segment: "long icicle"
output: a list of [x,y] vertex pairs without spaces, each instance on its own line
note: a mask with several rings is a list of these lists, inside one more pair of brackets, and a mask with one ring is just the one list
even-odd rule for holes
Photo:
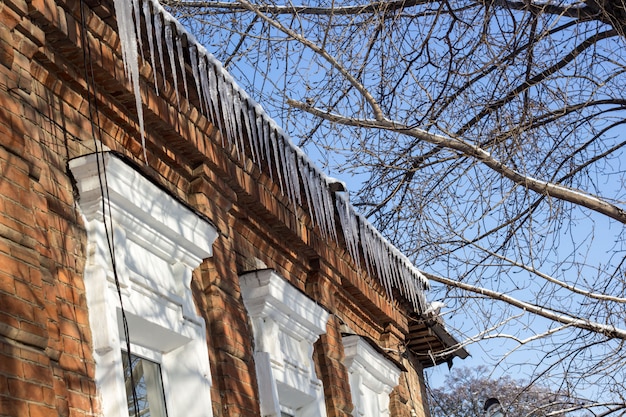
[[187,79],[187,73],[184,60],[182,41],[183,40],[182,33],[179,32],[177,37],[175,39],[176,46],[178,58],[178,62],[179,66],[182,76],[185,94],[185,97],[188,102],[189,98]]
[[[177,102],[179,104],[178,73],[180,68],[187,100],[190,93],[186,78],[185,53],[182,36],[187,37],[187,49],[201,111],[220,130],[224,146],[236,146],[237,156],[241,161],[248,155],[262,170],[266,163],[271,180],[277,182],[296,213],[298,205],[306,204],[313,223],[325,238],[338,240],[337,227],[342,227],[346,246],[358,269],[363,264],[370,275],[377,276],[391,298],[395,288],[421,312],[426,302],[423,291],[428,287],[428,281],[406,256],[390,243],[364,218],[355,212],[346,196],[331,193],[329,180],[269,117],[265,111],[240,88],[217,60],[201,46],[193,36],[155,0],[114,0],[125,72],[134,93],[144,158],[147,164],[147,156],[139,73],[139,52],[144,53],[141,43],[141,12],[144,17],[156,92],[159,93],[157,71],[161,71],[166,78],[163,44],[167,46]],[[160,69],[157,65],[154,49],[155,40],[157,45]],[[338,214],[338,225],[335,220],[335,209]],[[172,34],[175,26],[177,37]]]
[[134,92],[137,115],[139,125],[144,161],[147,165],[147,154],[144,125],[143,108],[141,95],[137,43],[137,35],[133,18],[133,3],[126,0],[114,0],[114,5],[118,22],[118,28],[120,39],[125,70],[130,83]]
[[171,73],[173,77],[173,82],[175,91],[176,101],[178,108],[180,108],[178,81],[175,58],[174,48],[173,33],[172,29],[171,24],[165,24],[165,33],[166,45],[169,59],[170,63],[170,67]]
[[155,58],[154,37],[154,31],[153,26],[152,13],[150,9],[150,1],[143,1],[143,8],[144,20],[146,24],[148,43],[149,43],[150,61],[152,68],[153,75],[154,79],[154,85],[157,96],[159,95],[159,92],[157,76],[157,70]]

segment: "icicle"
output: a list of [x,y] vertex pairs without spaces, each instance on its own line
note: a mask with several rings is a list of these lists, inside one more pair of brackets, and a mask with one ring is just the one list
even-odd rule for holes
[[182,42],[182,32],[178,32],[178,35],[175,40],[176,44],[178,58],[178,62],[182,76],[183,80],[185,95],[186,100],[189,101],[188,88],[187,80],[186,73],[187,75],[184,59],[183,49]]
[[223,128],[221,128],[222,134],[227,139],[229,144],[231,144],[230,129],[228,117],[228,111],[226,108],[226,92],[224,88],[224,81],[219,73],[216,70],[215,74],[215,85],[217,88],[218,95],[218,99],[215,105],[220,111]]
[[242,112],[242,105],[240,95],[238,91],[233,91],[233,110],[234,122],[236,130],[236,134],[238,138],[238,142],[242,150],[243,158],[245,158],[245,143],[243,127]]
[[403,284],[404,288],[404,293],[409,295],[407,297],[414,306],[418,305],[417,290],[412,276],[408,274],[403,274],[404,263],[398,262],[396,266],[396,272],[398,276],[399,281]]
[[353,259],[357,268],[359,267],[357,257],[353,249],[354,238],[353,237],[353,230],[349,222],[349,216],[346,210],[347,205],[345,199],[343,195],[337,195],[335,202],[341,227],[343,232],[344,240],[346,244],[346,248]]
[[[218,123],[219,127],[222,132],[224,131],[224,127],[222,121],[223,117],[221,115],[220,104],[220,98],[218,94],[218,81],[216,71],[214,66],[211,62],[209,65],[208,80],[208,85],[209,89],[208,92],[210,100],[211,106],[210,110],[213,115],[214,123]],[[206,57],[207,61],[211,61]],[[224,133],[223,136],[224,139]]]
[[234,101],[235,99],[235,94],[233,91],[233,86],[225,80],[223,80],[224,84],[226,88],[228,99],[226,103],[227,107],[226,117],[227,115],[229,122],[229,129],[230,127],[233,142],[238,143],[237,138],[237,133],[236,120],[235,109],[236,109]]
[[279,141],[279,145],[282,149],[284,164],[284,173],[286,181],[286,185],[290,197],[290,201],[293,207],[294,213],[296,212],[299,201],[300,193],[298,176],[294,169],[292,169],[294,154],[293,150],[285,140],[284,136],[278,135]]
[[[319,202],[319,194],[318,190],[319,186],[316,182],[317,178],[314,171],[312,166],[307,163],[307,181],[309,189],[309,195],[310,197],[309,206],[313,212],[312,218],[315,224],[320,224],[320,218],[322,215]],[[323,231],[320,225],[320,229],[323,233]]]
[[410,302],[417,311],[422,311],[425,301],[423,292],[428,286],[428,282],[423,276],[399,250],[392,245],[375,229],[365,220],[357,215],[360,223],[361,244],[368,273],[378,276],[388,295],[392,296],[392,288],[398,289],[403,296]]
[[224,123],[224,127],[230,146],[234,147],[238,150],[235,131],[235,127],[233,125],[233,98],[229,83],[224,78],[220,72],[216,71],[218,84],[221,109]]
[[334,206],[332,203],[332,194],[327,180],[325,178],[323,182],[324,186],[322,190],[323,196],[324,210],[326,214],[325,219],[326,227],[329,232],[329,236],[335,241],[337,241],[336,225],[335,222]]
[[132,0],[132,3],[134,11],[135,31],[137,36],[137,40],[139,47],[139,49],[141,56],[143,62],[144,58],[143,46],[141,32],[141,9],[140,0]]
[[352,239],[351,246],[352,244],[353,257],[357,263],[357,267],[360,271],[361,261],[360,253],[359,251],[360,243],[359,226],[358,219],[354,213],[350,209],[349,203],[346,200],[346,208],[345,208],[348,225],[347,225],[351,232],[350,232]]
[[[199,44],[196,39],[155,0],[114,0],[125,71],[135,95],[144,159],[147,159],[142,105],[140,90],[138,45],[143,57],[143,48],[141,36],[141,12],[144,17],[149,45],[150,61],[154,71],[155,89],[159,94],[157,70],[167,77],[164,61],[163,43],[167,49],[177,103],[181,103],[178,82],[178,68],[182,74],[185,97],[190,99],[182,36],[187,36],[190,62],[201,110],[220,131],[224,147],[235,146],[240,161],[244,159],[247,148],[252,161],[262,170],[267,162],[270,178],[277,184],[293,206],[306,204],[312,221],[324,238],[337,240],[337,227],[342,227],[346,247],[359,269],[363,264],[369,274],[377,277],[391,297],[393,288],[399,290],[418,310],[424,308],[425,300],[423,290],[429,286],[427,280],[398,249],[392,245],[365,219],[356,213],[345,195],[337,194],[334,203],[328,180],[292,142],[259,105],[242,91],[218,61]],[[154,46],[156,38],[160,68],[157,68]],[[336,208],[338,215],[338,226],[334,214]]]
[[317,179],[320,183],[321,187],[318,187],[318,204],[320,205],[321,215],[319,222],[321,223],[320,227],[324,230],[325,237],[332,239],[334,236],[333,224],[334,216],[334,207],[330,202],[332,199],[328,186],[328,184],[321,172]]
[[194,79],[198,96],[200,107],[200,112],[203,113],[203,107],[204,107],[202,90],[201,87],[200,75],[198,70],[199,66],[198,58],[197,53],[197,47],[190,45],[189,48],[191,64],[192,72]]
[[134,31],[134,27],[132,21],[131,9],[130,8],[132,5],[123,0],[115,0],[114,4],[115,6],[118,23],[118,28],[122,51],[123,61],[126,75],[130,78],[132,77],[131,67],[136,66],[137,58],[136,37]]
[[207,62],[207,58],[203,55],[200,59],[201,64],[200,71],[201,80],[204,93],[204,96],[207,109],[207,115],[218,128],[219,129],[223,148],[226,147],[227,139],[225,130],[218,104],[220,99],[217,95],[217,89],[215,73],[211,64]]
[[292,177],[290,173],[288,164],[288,160],[291,156],[290,151],[286,145],[282,136],[276,134],[273,129],[272,139],[276,144],[280,157],[280,161],[283,180],[285,184],[284,186],[287,192],[287,195],[290,203],[294,208],[294,213],[296,208],[296,199],[295,195],[296,193]]
[[224,125],[224,130],[230,146],[235,146],[234,131],[232,124],[232,94],[230,90],[230,83],[227,82],[222,71],[215,71],[220,102]]
[[273,182],[273,171],[271,162],[272,160],[271,145],[269,127],[269,123],[259,114],[257,117],[257,126],[259,126],[259,131],[262,132],[262,137],[265,153],[265,160],[267,161],[269,168],[270,177]]
[[309,171],[307,162],[305,160],[298,158],[298,169],[305,193],[306,204],[308,208],[310,218],[313,222],[315,219],[313,213],[312,203],[313,203],[311,192],[308,181],[309,181]]
[[283,178],[282,169],[281,157],[282,152],[279,153],[278,147],[276,141],[275,133],[274,129],[270,126],[269,136],[269,140],[272,147],[274,157],[273,160],[273,164],[276,168],[276,170],[278,177],[278,181],[282,194],[285,194]]
[[[400,283],[397,279],[398,277],[394,274],[393,267],[394,259],[392,259],[389,248],[382,239],[378,239],[380,243],[381,257],[380,263],[383,270],[382,275],[387,282],[388,287],[399,289],[400,293],[406,295],[407,293],[402,291],[402,287]],[[410,296],[406,298],[410,300]]]
[[285,148],[285,152],[289,154],[289,157],[287,158],[288,170],[288,175],[290,179],[290,184],[292,188],[294,194],[296,198],[296,204],[301,205],[302,203],[300,187],[300,183],[298,173],[297,164],[298,158],[297,153],[293,151],[293,150],[286,141],[283,141],[283,145]]
[[174,50],[174,45],[172,29],[170,24],[165,25],[165,33],[166,45],[169,58],[170,62],[170,67],[171,73],[173,77],[173,81],[175,90],[176,100],[178,108],[180,108],[179,93],[177,77],[177,73],[175,61]]
[[157,43],[157,50],[158,48],[160,66],[162,73],[163,77],[165,77],[165,68],[164,61],[163,46],[162,38],[163,40],[162,31],[162,22],[159,14],[154,14],[154,21],[155,35]]
[[228,118],[228,123],[231,133],[231,143],[236,148],[238,158],[241,162],[245,160],[245,148],[243,145],[242,137],[238,133],[236,117],[238,110],[235,104],[236,96],[232,91],[232,85],[226,86],[228,93],[228,99],[226,103],[227,107],[227,111],[226,114]]
[[324,238],[328,238],[328,234],[325,225],[324,218],[325,212],[323,208],[322,196],[322,192],[321,188],[322,182],[320,177],[318,173],[311,170],[312,175],[310,180],[313,185],[314,210],[316,214],[316,221],[320,229],[321,233]]
[[143,10],[144,18],[146,25],[147,35],[149,46],[150,57],[150,61],[152,68],[154,80],[154,85],[157,96],[159,95],[158,83],[157,78],[157,71],[155,59],[154,40],[154,35],[152,21],[152,15],[150,9],[150,5],[149,1],[144,1],[143,6]]
[[259,145],[258,132],[256,126],[256,114],[254,111],[254,109],[246,99],[245,104],[246,108],[244,114],[244,124],[248,127],[249,133],[248,137],[250,145],[251,153],[253,157],[253,162],[255,162],[260,171],[262,170],[262,166],[260,153],[258,145]]
[[372,271],[372,275],[379,277],[385,288],[388,293],[391,289],[387,284],[389,283],[383,278],[385,278],[382,274],[380,268],[380,263],[378,257],[379,253],[378,242],[374,237],[375,236],[373,232],[372,227],[368,222],[366,225],[368,240],[367,238],[368,248],[368,254],[371,261]]
[[147,164],[147,153],[145,143],[145,136],[143,112],[140,88],[139,69],[137,46],[137,36],[132,14],[132,4],[125,0],[114,0],[115,11],[118,22],[118,28],[122,50],[122,53],[126,75],[134,91],[136,107],[141,138],[144,160]]
[[361,243],[364,256],[365,266],[366,264],[366,270],[369,274],[373,276],[374,272],[372,264],[371,251],[371,237],[368,229],[367,224],[363,218],[359,218],[359,226],[361,239]]
[[199,98],[202,104],[205,108],[205,115],[210,119],[214,119],[211,121],[215,124],[216,122],[215,117],[210,117],[211,111],[209,77],[210,73],[205,59],[201,54],[198,58],[199,67],[200,85],[201,87],[198,92]]
[[420,298],[419,294],[423,292],[422,289],[419,288],[416,283],[417,280],[413,277],[409,275],[405,279],[410,286],[410,290],[411,298],[413,305],[419,307],[423,306],[422,300]]
[[358,236],[359,236],[358,225],[355,214],[350,211],[349,203],[346,196],[337,193],[335,202],[339,216],[340,222],[344,234],[344,238],[348,250],[355,263],[358,272],[360,269],[360,258],[358,249],[359,245]]
[[[388,248],[380,241],[379,248],[379,263],[382,271],[381,272],[382,275],[387,282],[387,286],[391,288],[395,287],[399,289],[396,282],[394,280],[394,276],[391,270],[391,265]],[[391,291],[389,294],[392,295]]]
[[226,114],[225,103],[227,99],[226,94],[224,87],[224,83],[220,76],[215,72],[213,72],[215,83],[216,90],[219,95],[219,99],[216,103],[216,107],[218,107],[221,115],[221,119],[223,126],[220,130],[222,131],[222,135],[226,138],[228,143],[230,144],[230,139],[228,130],[228,118]]
[[211,104],[211,108],[209,109],[214,119],[213,123],[219,123],[220,126],[220,130],[223,130],[221,116],[221,112],[219,108],[219,103],[220,99],[217,93],[217,76],[215,68],[210,60],[206,59],[209,61],[209,66],[207,70],[208,84],[209,91],[208,92],[209,101]]
[[395,281],[400,288],[402,294],[408,294],[408,298],[413,304],[414,300],[412,288],[410,284],[402,275],[400,269],[400,264],[397,258],[393,257],[391,260],[391,271]]
[[367,232],[364,226],[364,222],[359,218],[359,234],[361,238],[361,247],[363,254],[363,259],[365,264],[365,268],[367,272],[371,275],[373,271],[372,271],[370,263],[371,262],[369,253],[368,236]]
[[386,252],[384,246],[380,240],[376,238],[376,234],[373,226],[369,225],[368,230],[370,234],[370,240],[372,244],[372,249],[371,256],[373,257],[374,265],[376,270],[376,274],[383,282],[388,295],[392,295],[392,284],[389,279],[389,278],[385,273],[385,265],[386,257],[382,256]]
[[307,181],[309,188],[309,192],[311,199],[309,203],[313,211],[314,215],[313,220],[315,224],[319,224],[321,214],[320,210],[320,206],[318,203],[318,185],[316,181],[316,177],[313,172],[310,166],[307,166],[307,171],[308,177]]

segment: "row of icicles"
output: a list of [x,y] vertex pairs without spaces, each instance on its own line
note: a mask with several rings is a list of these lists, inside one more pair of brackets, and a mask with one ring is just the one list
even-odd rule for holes
[[[163,73],[169,72],[173,83],[177,103],[180,107],[179,74],[182,80],[185,97],[189,101],[189,90],[194,87],[200,102],[200,111],[222,132],[223,146],[233,147],[240,161],[249,158],[262,170],[263,161],[272,161],[274,169],[269,165],[269,174],[293,206],[307,206],[310,216],[324,238],[338,240],[334,214],[336,208],[348,251],[359,268],[363,263],[369,274],[378,276],[390,297],[394,288],[410,301],[416,311],[422,312],[426,304],[423,292],[428,286],[427,280],[398,249],[393,246],[362,216],[355,212],[345,193],[332,193],[329,184],[336,181],[325,176],[289,138],[253,99],[241,89],[218,61],[172,16],[155,0],[114,0],[123,60],[127,76],[134,90],[144,153],[146,158],[142,101],[139,89],[139,58],[150,63],[154,71],[154,89],[159,93],[156,75],[157,61]],[[194,84],[189,86],[184,51],[186,50]],[[141,24],[143,20],[147,34],[142,38]],[[142,39],[148,39],[147,49],[143,44]],[[169,70],[165,66],[166,55],[169,62]],[[182,42],[185,37],[187,46]]]

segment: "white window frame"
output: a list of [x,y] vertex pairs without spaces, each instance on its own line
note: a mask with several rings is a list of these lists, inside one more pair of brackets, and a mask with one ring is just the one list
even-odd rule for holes
[[254,343],[254,357],[259,389],[261,412],[262,416],[280,417],[282,413],[297,417],[327,417],[322,383],[316,376],[313,358],[313,345],[326,330],[329,313],[289,283],[272,269],[265,269],[240,275],[240,284],[242,297],[253,327]]
[[[141,347],[144,355],[149,351],[159,357],[169,416],[213,416],[210,397],[211,377],[208,356],[205,321],[197,313],[190,287],[192,272],[206,258],[212,256],[212,246],[218,231],[208,222],[180,203],[111,153],[86,155],[69,162],[79,193],[79,206],[88,235],[87,257],[84,278],[96,369],[96,383],[101,400],[103,417],[128,417],[121,352],[125,345],[121,314],[123,303],[131,344]],[[107,241],[107,232],[113,237],[119,292],[116,283]],[[103,223],[103,209],[106,213],[107,224]]]
[[399,378],[401,371],[395,364],[371,346],[369,342],[357,335],[343,336],[343,342],[345,358],[344,363],[348,370],[352,397],[354,407],[352,415],[356,417],[389,417],[390,394],[394,387],[398,385]]

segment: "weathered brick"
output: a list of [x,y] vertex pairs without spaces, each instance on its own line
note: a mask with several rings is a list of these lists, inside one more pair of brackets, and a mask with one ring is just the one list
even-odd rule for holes
[[0,305],[2,305],[4,313],[17,318],[21,320],[34,321],[35,316],[34,311],[35,307],[33,303],[22,299],[19,299],[13,296],[8,296],[5,294],[0,294]]
[[8,43],[3,40],[8,38],[8,29],[0,25],[0,64],[5,66],[6,68],[11,69],[13,65],[14,57],[14,48]]
[[23,374],[21,360],[17,358],[12,355],[5,353],[0,353],[0,374],[11,375],[20,378],[24,375]]
[[28,416],[28,403],[17,399],[8,397],[8,388],[7,391],[4,391],[4,395],[0,395],[0,416],[5,417]]
[[[0,72],[0,138],[0,285],[0,332],[15,340],[28,341],[28,348],[2,347],[0,359],[0,399],[35,391],[35,399],[0,402],[0,413],[29,417],[47,415],[84,417],[98,411],[83,273],[86,260],[86,232],[77,211],[73,186],[67,171],[67,160],[94,150],[91,121],[95,122],[97,136],[110,148],[140,163],[139,171],[147,173],[169,192],[211,220],[221,232],[211,257],[194,273],[193,296],[209,331],[209,352],[213,376],[212,399],[216,416],[258,416],[256,374],[252,358],[252,335],[238,285],[238,275],[246,259],[257,257],[361,334],[388,345],[400,344],[408,326],[375,278],[356,270],[345,249],[320,237],[305,208],[293,211],[265,163],[261,169],[250,160],[239,162],[233,149],[223,149],[221,132],[197,108],[196,96],[177,104],[171,79],[165,79],[158,97],[152,87],[152,69],[147,65],[141,66],[149,166],[144,167],[133,98],[119,55],[119,39],[111,25],[115,16],[102,1],[84,2],[98,109],[87,98],[87,81],[83,79],[79,0],[3,0],[0,7]],[[339,319],[331,319],[327,332],[314,347],[318,376],[323,379],[329,405],[328,416],[348,417],[351,411],[350,392],[343,363]],[[408,409],[398,398],[405,396],[399,388],[393,398],[394,415],[405,416]]]
[[54,407],[54,404],[44,405],[28,403],[29,413],[29,417],[57,417],[58,415]]
[[40,267],[39,258],[39,253],[33,249],[25,247],[21,245],[11,245],[10,250],[10,255],[17,260],[36,267]]
[[28,382],[38,383],[42,385],[47,385],[51,386],[52,382],[52,372],[50,368],[37,363],[27,362],[22,362],[23,372],[23,376]]
[[8,378],[7,384],[8,384],[9,393],[14,397],[19,399],[28,400],[40,403],[44,401],[44,396],[43,389],[41,385],[30,382],[23,380],[12,378]]
[[57,8],[55,2],[51,0],[32,0],[31,3],[31,13],[35,18],[45,19],[48,24],[58,21]]
[[[0,15],[0,23],[4,28],[7,32],[13,30],[17,26],[21,19],[21,18],[17,12],[8,7],[2,7]],[[3,38],[6,36],[4,34]]]
[[0,292],[2,292],[10,294],[15,294],[16,290],[15,285],[15,281],[13,277],[9,275],[2,273],[0,275]]
[[82,331],[78,324],[73,321],[65,319],[59,319],[59,328],[62,335],[70,337],[77,339],[81,339]]
[[59,413],[54,417],[68,417],[70,413],[69,404],[66,398],[64,397],[59,396],[56,398],[55,407],[57,413]]
[[93,397],[87,396],[80,392],[68,390],[68,399],[69,407],[88,411],[92,409],[95,401]]

